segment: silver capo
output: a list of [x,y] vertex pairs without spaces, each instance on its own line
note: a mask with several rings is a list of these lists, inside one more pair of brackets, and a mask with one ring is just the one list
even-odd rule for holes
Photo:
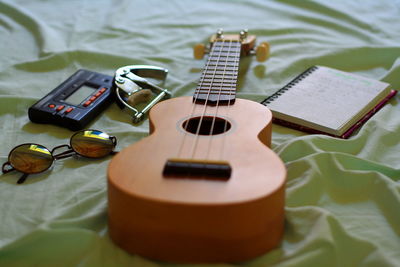
[[[128,65],[120,68],[116,70],[115,75],[116,94],[120,102],[133,112],[133,122],[137,123],[141,121],[146,113],[156,104],[160,101],[171,97],[171,93],[166,89],[160,87],[152,83],[143,77],[153,78],[164,81],[168,73],[167,69],[155,66],[147,65]],[[150,89],[154,93],[158,95],[152,100],[140,111],[135,108],[126,102],[121,94],[130,97],[144,89]]]

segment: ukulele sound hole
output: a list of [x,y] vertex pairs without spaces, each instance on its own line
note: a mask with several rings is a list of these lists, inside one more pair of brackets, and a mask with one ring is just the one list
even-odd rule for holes
[[223,118],[207,116],[203,116],[205,117],[197,117],[191,118],[183,122],[183,126],[182,124],[183,129],[190,133],[194,134],[205,135],[216,135],[224,133],[228,131],[231,127],[231,123]]

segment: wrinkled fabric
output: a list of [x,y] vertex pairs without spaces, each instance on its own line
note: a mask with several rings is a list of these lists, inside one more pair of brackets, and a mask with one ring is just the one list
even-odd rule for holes
[[[28,108],[77,70],[82,68],[110,75],[119,67],[134,64],[148,64],[168,68],[169,72],[165,85],[175,96],[192,95],[205,61],[192,59],[192,45],[204,41],[220,27],[229,32],[238,32],[244,28],[257,35],[258,42],[269,41],[272,48],[269,61],[261,63],[250,57],[242,58],[237,96],[259,102],[279,89],[311,65],[323,65],[391,83],[394,89],[400,89],[400,0],[374,1],[190,1],[186,0],[94,1],[15,1],[1,0],[0,5],[0,136],[1,142],[0,159],[5,163],[9,151],[18,144],[29,142],[42,144],[49,148],[68,143],[72,132],[61,127],[30,123],[27,114]],[[311,135],[277,125],[273,125],[272,148],[285,162],[287,169],[285,234],[278,248],[247,262],[238,264],[221,263],[200,266],[400,266],[400,115],[399,96],[396,96],[347,141],[320,135]],[[0,266],[195,266],[164,263],[129,254],[114,245],[108,236],[106,171],[110,157],[98,160],[71,158],[57,161],[48,172],[30,176],[23,185],[15,185],[20,174],[13,172],[0,176]],[[102,130],[117,137],[119,150],[148,135],[148,120],[138,125],[133,125],[129,114],[113,104],[90,124],[89,128]]]

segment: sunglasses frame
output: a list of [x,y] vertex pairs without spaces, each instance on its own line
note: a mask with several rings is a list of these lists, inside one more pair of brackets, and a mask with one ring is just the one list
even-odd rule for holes
[[[115,151],[114,150],[117,144],[117,138],[102,131],[91,129],[86,129],[74,133],[69,140],[69,144],[58,145],[51,150],[44,146],[40,144],[34,143],[25,143],[15,146],[9,153],[7,162],[3,163],[2,170],[3,174],[5,174],[15,170],[20,172],[23,174],[16,183],[18,184],[22,184],[30,174],[35,174],[44,172],[51,168],[55,161],[61,159],[67,158],[76,155],[78,155],[85,158],[89,158],[93,159],[97,157],[89,157],[81,154],[74,150],[72,145],[72,141],[75,136],[80,133],[87,131],[95,131],[107,134],[113,145],[113,150],[107,155],[113,155],[119,152]],[[48,151],[49,151],[52,158],[51,164],[45,169],[38,172],[27,173],[19,170],[12,165],[10,159],[13,151],[20,147],[26,145],[35,145],[43,147]],[[55,155],[54,152],[58,149],[66,146],[67,150]],[[97,158],[102,158],[101,156]]]

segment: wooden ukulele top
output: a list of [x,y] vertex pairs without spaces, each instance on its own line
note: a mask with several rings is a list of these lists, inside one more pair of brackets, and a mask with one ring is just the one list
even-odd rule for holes
[[[233,107],[219,107],[219,113],[221,117],[227,118],[232,125],[232,129],[226,133],[214,137],[210,145],[210,138],[203,136],[198,139],[198,145],[194,158],[203,159],[219,159],[222,151],[224,160],[229,161],[232,166],[232,176],[226,181],[220,181],[204,179],[170,179],[163,177],[161,172],[167,160],[176,154],[185,134],[182,124],[187,110],[191,110],[193,104],[189,96],[171,99],[157,104],[150,112],[152,134],[147,138],[140,141],[118,153],[111,162],[108,175],[109,181],[130,195],[150,200],[170,202],[208,204],[220,204],[232,202],[248,201],[252,199],[256,199],[272,193],[283,186],[286,174],[284,166],[279,158],[270,149],[266,149],[264,145],[270,145],[271,112],[263,105],[248,100],[238,99]],[[195,138],[194,134],[187,134],[182,150],[182,155],[190,155]],[[194,114],[201,114],[202,106],[197,104]],[[216,107],[209,106],[208,110],[211,114],[215,111]]]

